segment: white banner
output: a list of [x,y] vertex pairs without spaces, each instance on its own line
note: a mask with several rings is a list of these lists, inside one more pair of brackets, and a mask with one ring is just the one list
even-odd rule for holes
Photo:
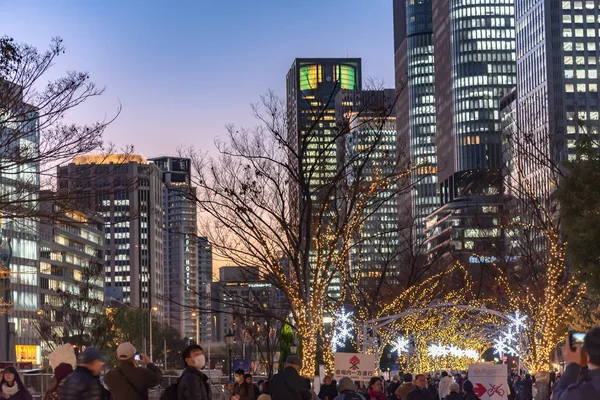
[[348,377],[355,381],[369,381],[372,376],[374,376],[375,368],[375,356],[371,354],[351,353],[334,353],[334,379],[338,380],[344,377]]
[[472,383],[474,387],[474,391],[481,400],[506,400],[509,394],[508,381],[508,372],[507,365],[502,364],[478,363],[470,366],[468,372],[468,378]]

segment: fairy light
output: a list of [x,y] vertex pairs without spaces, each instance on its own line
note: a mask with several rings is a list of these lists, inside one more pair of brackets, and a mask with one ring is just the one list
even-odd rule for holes
[[403,354],[408,352],[409,348],[409,339],[403,336],[399,336],[392,344],[392,351],[396,352],[399,355]]
[[354,325],[352,321],[353,312],[346,312],[344,306],[342,306],[339,312],[333,313],[334,319],[333,330],[333,334],[331,340],[331,344],[333,352],[336,352],[338,348],[344,347],[345,342],[353,337],[352,333],[353,331]]

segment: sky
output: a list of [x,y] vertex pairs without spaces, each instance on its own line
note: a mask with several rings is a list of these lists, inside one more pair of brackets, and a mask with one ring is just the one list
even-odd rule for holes
[[179,146],[192,146],[201,151],[214,152],[214,138],[225,136],[225,124],[249,127],[258,124],[251,114],[250,104],[259,100],[260,95],[271,89],[284,97],[286,74],[295,57],[362,57],[363,76],[394,87],[392,0],[173,0],[169,1],[139,0],[28,0],[2,0],[0,15],[0,33],[42,49],[47,48],[52,37],[61,36],[68,51],[57,60],[48,78],[59,76],[68,70],[87,71],[95,83],[106,88],[105,93],[72,111],[65,119],[70,122],[90,123],[114,116],[120,104],[123,112],[108,128],[104,138],[122,148],[133,144],[136,153],[149,157],[175,154]]

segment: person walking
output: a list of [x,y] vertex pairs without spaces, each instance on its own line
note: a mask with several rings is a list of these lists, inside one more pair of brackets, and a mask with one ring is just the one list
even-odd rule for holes
[[309,400],[313,398],[310,392],[310,385],[307,385],[306,380],[301,377],[299,373],[302,367],[302,361],[298,356],[292,355],[286,359],[285,367],[283,371],[273,376],[270,385],[271,396],[272,400]]
[[1,391],[0,395],[3,399],[22,400],[31,400],[32,396],[22,382],[17,370],[14,367],[10,366],[4,369],[1,382],[0,383]]
[[136,350],[134,346],[128,342],[123,342],[117,348],[117,358],[120,364],[118,368],[113,369],[107,372],[104,377],[104,383],[111,393],[113,400],[130,400],[134,399],[143,400],[148,400],[148,393],[150,388],[160,385],[162,378],[162,372],[152,363],[146,355],[141,355],[140,363],[143,367],[138,367],[135,360]]
[[427,377],[423,374],[418,374],[415,378],[415,387],[406,397],[407,400],[434,400],[435,398],[434,394],[428,389],[428,382]]
[[205,365],[205,358],[202,347],[194,344],[189,346],[183,351],[182,356],[186,366],[178,382],[177,389],[177,400],[212,400],[211,388],[206,375],[200,371]]
[[334,400],[338,394],[338,390],[336,384],[332,380],[331,376],[325,376],[323,383],[320,388],[318,396],[320,400]]
[[338,396],[333,400],[366,400],[361,394],[357,393],[353,381],[348,377],[344,377],[340,379],[338,384],[339,392]]
[[401,400],[406,400],[407,398],[408,393],[414,390],[415,386],[413,382],[413,378],[411,374],[408,373],[404,375],[403,379],[404,381],[400,387],[396,390],[395,395]]
[[87,347],[79,356],[79,364],[73,373],[67,377],[59,388],[59,400],[104,400],[108,399],[110,395],[100,382],[99,376],[105,365],[106,359],[100,351],[94,347]]
[[262,383],[262,390],[260,396],[256,399],[259,400],[271,400],[270,389],[270,382],[267,380]]
[[532,400],[533,398],[533,380],[532,380],[530,375],[526,373],[525,378],[522,382],[522,389],[520,395],[520,400]]
[[445,398],[450,392],[450,386],[453,382],[454,384],[454,378],[450,377],[447,371],[442,371],[441,375],[442,377],[438,385],[438,391],[439,399],[441,400]]
[[464,397],[462,398],[465,400],[480,400],[480,399],[475,393],[473,389],[474,388],[472,382],[469,380],[465,380],[463,384]]
[[44,397],[44,400],[59,400],[59,387],[63,380],[67,378],[73,371],[72,365],[67,363],[60,363],[54,370],[54,375],[55,383],[52,388],[47,391]]
[[460,394],[460,387],[458,383],[453,382],[449,387],[449,394],[445,396],[443,400],[463,400],[463,395]]
[[367,400],[386,400],[384,391],[383,386],[383,381],[378,377],[374,377],[369,381],[368,390],[368,395]]
[[235,379],[234,390],[234,394],[233,398],[236,400],[255,400],[255,392],[254,388],[252,384],[252,380],[251,375],[245,373],[243,369],[239,369],[234,372]]
[[231,400],[233,396],[233,391],[234,385],[232,381],[229,381],[225,383],[223,392],[220,397],[220,400]]

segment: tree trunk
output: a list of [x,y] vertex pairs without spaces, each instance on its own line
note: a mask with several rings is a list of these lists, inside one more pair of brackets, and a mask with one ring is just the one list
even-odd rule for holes
[[549,376],[549,372],[539,372],[535,374],[536,382],[537,393],[534,400],[548,400],[550,399]]
[[302,368],[301,375],[307,377],[313,377],[316,370],[317,348],[317,334],[318,330],[314,327],[307,327],[304,329],[299,330],[300,336],[302,354],[301,352]]

